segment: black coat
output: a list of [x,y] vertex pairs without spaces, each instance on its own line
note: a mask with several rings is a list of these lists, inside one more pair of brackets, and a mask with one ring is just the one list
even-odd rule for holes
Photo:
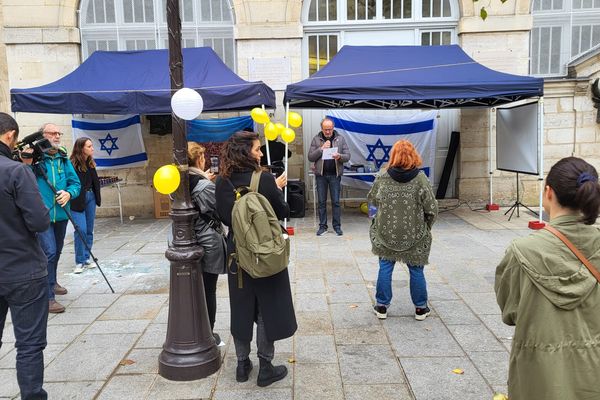
[[[231,314],[231,334],[239,340],[250,341],[253,335],[253,326],[259,309],[265,325],[266,337],[271,341],[292,337],[297,328],[288,272],[287,268],[275,275],[269,277],[254,279],[236,265],[233,260],[228,276]],[[258,191],[269,200],[278,218],[283,219],[289,215],[289,207],[284,200],[282,191],[278,189],[271,174],[263,172],[261,176]],[[234,190],[228,181],[220,177],[216,180],[216,189],[217,211],[223,223],[231,228],[231,217],[234,200]],[[252,170],[245,172],[234,172],[230,178],[231,183],[236,187],[249,186],[252,174]],[[228,240],[228,255],[232,252],[234,246],[232,230],[230,229]],[[238,288],[238,276],[230,271],[242,274],[242,288]]]
[[47,259],[40,246],[37,239],[37,233],[47,230],[50,225],[49,212],[42,200],[36,179],[31,169],[26,165],[10,159],[10,148],[0,141],[0,236],[2,240],[2,246],[0,246],[0,283],[8,283],[19,282],[41,278],[47,275]]
[[71,210],[75,211],[80,212],[84,211],[85,207],[85,198],[87,189],[92,189],[95,196],[96,204],[99,207],[101,204],[101,196],[99,179],[95,168],[88,168],[86,172],[82,172],[74,168],[81,183],[81,189],[80,194],[76,199],[71,200],[70,205]]

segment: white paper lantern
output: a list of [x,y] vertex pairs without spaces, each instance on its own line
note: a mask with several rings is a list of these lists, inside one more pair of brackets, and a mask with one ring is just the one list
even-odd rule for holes
[[186,88],[182,88],[173,95],[171,99],[171,106],[174,113],[180,118],[186,120],[193,120],[199,116],[203,109],[203,99],[199,93],[192,89]]

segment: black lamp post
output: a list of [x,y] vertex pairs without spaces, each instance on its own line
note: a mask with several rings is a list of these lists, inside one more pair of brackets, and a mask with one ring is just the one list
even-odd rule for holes
[[[181,183],[174,195],[173,207],[170,214],[173,221],[173,241],[166,252],[166,257],[170,262],[169,311],[166,340],[159,358],[159,374],[166,379],[178,381],[186,381],[198,379],[211,375],[219,369],[221,364],[220,352],[213,337],[209,322],[202,276],[199,263],[203,255],[203,250],[195,242],[192,225],[194,217],[197,213],[193,208],[189,188],[186,130],[184,121],[172,113],[173,154],[175,163],[181,175]],[[181,24],[178,0],[167,0],[167,22],[169,38],[169,63],[172,94],[183,87],[183,61],[181,45]]]

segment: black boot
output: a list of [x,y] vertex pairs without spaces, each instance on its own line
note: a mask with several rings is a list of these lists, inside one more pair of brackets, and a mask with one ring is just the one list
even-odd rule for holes
[[239,361],[238,362],[236,370],[236,381],[239,382],[245,382],[249,379],[249,374],[253,367],[251,360],[249,358],[242,361],[237,360]]
[[269,385],[284,378],[287,374],[287,370],[286,366],[282,365],[278,366],[273,366],[272,363],[261,358],[259,358],[260,367],[257,382],[258,387],[264,387]]

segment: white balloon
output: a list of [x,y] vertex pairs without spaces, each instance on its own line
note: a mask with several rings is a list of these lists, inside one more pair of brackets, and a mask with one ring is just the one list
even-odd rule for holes
[[171,106],[174,113],[180,118],[186,120],[192,120],[198,117],[201,113],[203,109],[203,99],[199,93],[192,89],[186,88],[182,88],[173,95],[171,99]]

